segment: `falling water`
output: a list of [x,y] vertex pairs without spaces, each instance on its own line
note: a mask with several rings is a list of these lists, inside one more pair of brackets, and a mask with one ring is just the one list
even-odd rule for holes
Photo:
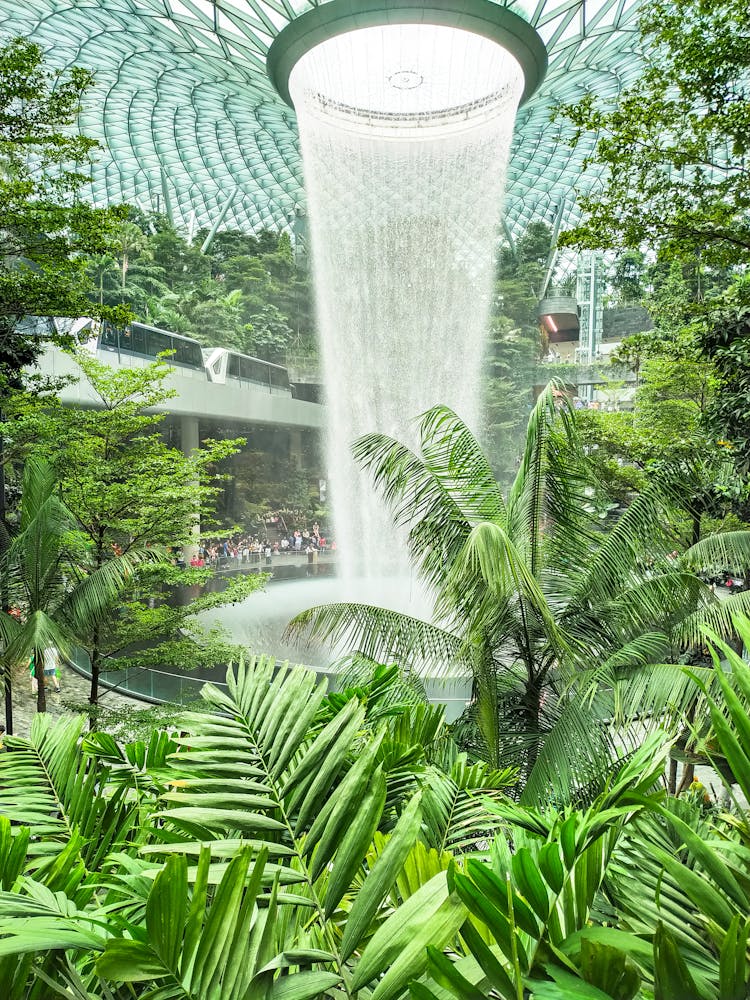
[[496,242],[507,161],[516,110],[523,87],[523,74],[515,58],[493,41],[458,29],[425,25],[391,25],[357,30],[319,44],[297,62],[289,82],[298,118],[311,229],[313,264],[329,418],[328,467],[332,485],[335,534],[344,577],[392,575],[406,565],[406,550],[368,476],[353,464],[350,445],[361,434],[378,430],[414,447],[419,439],[414,418],[438,402],[450,405],[476,430],[479,416],[480,382],[490,304]]

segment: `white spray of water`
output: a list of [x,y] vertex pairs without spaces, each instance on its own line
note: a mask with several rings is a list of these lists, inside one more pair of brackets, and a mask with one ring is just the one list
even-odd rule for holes
[[347,578],[402,573],[407,565],[405,548],[368,476],[355,465],[350,452],[354,439],[377,430],[414,447],[418,438],[415,418],[435,403],[446,403],[476,430],[479,415],[480,379],[489,316],[495,248],[508,153],[524,76],[515,58],[494,42],[458,29],[425,25],[390,25],[359,30],[317,45],[296,64],[289,83],[298,118],[310,222],[315,286],[329,420],[328,469],[332,486],[334,525],[342,575]]

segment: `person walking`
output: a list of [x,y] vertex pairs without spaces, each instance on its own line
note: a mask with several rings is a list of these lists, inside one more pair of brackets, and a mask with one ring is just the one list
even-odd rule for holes
[[[51,683],[56,693],[60,693],[61,689],[60,680],[60,666],[59,653],[56,647],[50,646],[44,649],[43,654],[43,667],[44,683],[46,687]],[[29,670],[31,678],[31,683],[32,693],[37,693],[38,688],[38,684],[35,655],[33,653],[29,661]]]

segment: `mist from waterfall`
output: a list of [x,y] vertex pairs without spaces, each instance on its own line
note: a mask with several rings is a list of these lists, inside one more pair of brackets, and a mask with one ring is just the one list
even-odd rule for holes
[[328,414],[327,461],[340,572],[345,578],[396,576],[407,572],[408,560],[404,538],[394,531],[390,514],[369,475],[353,463],[350,446],[360,435],[380,431],[414,447],[419,442],[417,416],[438,402],[449,405],[476,431],[480,417],[481,380],[493,286],[494,261],[508,154],[524,76],[516,60],[495,42],[457,29],[422,25],[393,25],[359,30],[317,45],[297,63],[289,83],[298,119],[309,216],[316,301]]

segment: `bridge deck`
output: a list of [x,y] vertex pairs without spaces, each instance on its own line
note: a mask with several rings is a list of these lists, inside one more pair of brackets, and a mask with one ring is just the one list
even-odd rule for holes
[[[252,424],[263,424],[295,428],[323,429],[326,409],[321,404],[295,399],[285,393],[249,383],[240,384],[211,382],[197,370],[174,366],[166,382],[168,387],[177,390],[178,395],[166,401],[164,405],[153,409],[159,412],[168,412],[177,416],[190,416]],[[53,376],[77,375],[80,380],[63,388],[59,394],[64,404],[85,406],[97,406],[97,399],[74,359],[67,353],[51,345],[40,358],[39,369],[44,375]],[[96,351],[98,360],[116,369],[123,367],[144,367],[150,362],[137,357],[121,355],[108,351]]]

